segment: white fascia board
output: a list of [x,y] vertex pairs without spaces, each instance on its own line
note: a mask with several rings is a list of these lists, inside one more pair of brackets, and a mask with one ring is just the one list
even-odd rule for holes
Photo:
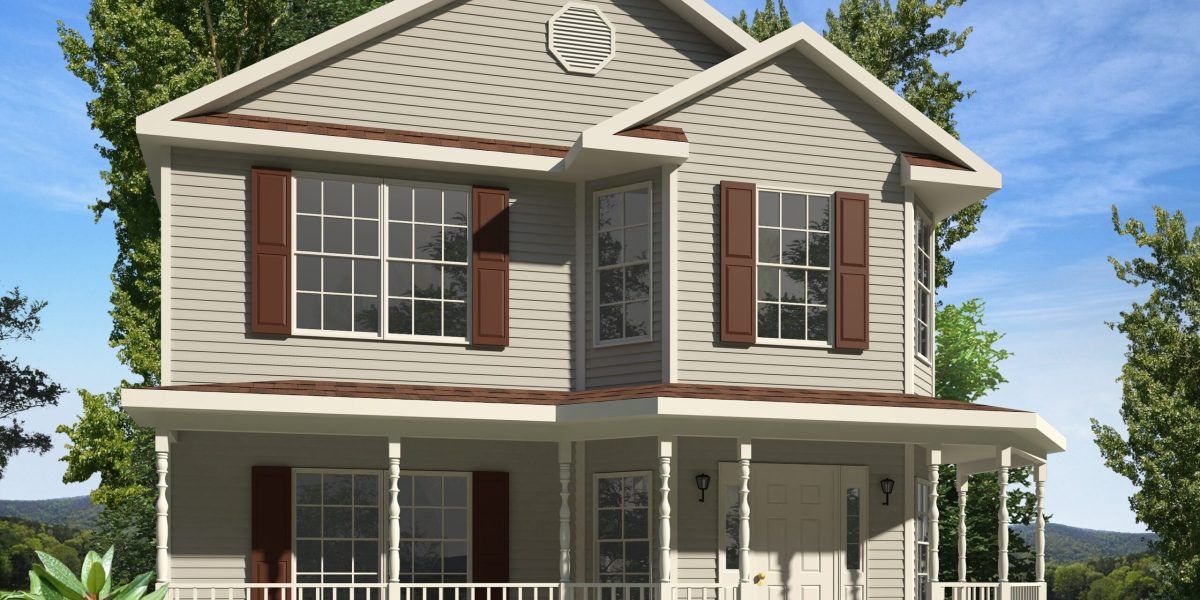
[[563,159],[554,157],[354,138],[175,121],[159,122],[144,116],[138,118],[138,133],[143,147],[168,147],[172,146],[266,154],[287,157],[346,161],[371,164],[396,165],[434,169],[465,165],[477,168],[477,172],[513,172],[528,176],[560,173],[564,165]]
[[757,41],[714,7],[702,0],[662,0],[663,4],[678,14],[687,22],[719,45],[728,52],[734,54],[757,45]]
[[912,165],[906,158],[901,158],[901,182],[904,187],[915,192],[923,204],[930,212],[935,221],[939,221],[976,202],[983,200],[1001,187],[1001,177],[996,171],[982,172]]

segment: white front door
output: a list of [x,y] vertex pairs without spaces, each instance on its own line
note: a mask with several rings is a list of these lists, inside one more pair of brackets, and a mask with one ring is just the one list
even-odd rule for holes
[[839,547],[836,538],[838,512],[835,503],[839,466],[779,464],[752,465],[750,498],[751,502],[750,567],[759,591],[756,600],[832,600],[836,598]]

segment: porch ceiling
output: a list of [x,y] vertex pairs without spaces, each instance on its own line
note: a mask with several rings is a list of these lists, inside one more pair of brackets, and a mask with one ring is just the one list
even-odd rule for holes
[[1035,413],[905,394],[677,384],[623,387],[578,392],[290,381],[186,386],[122,390],[122,405],[139,423],[162,430],[195,430],[554,441],[680,435],[684,436],[758,438],[961,445],[965,447],[1017,447],[1039,456],[1065,450],[1065,439]]

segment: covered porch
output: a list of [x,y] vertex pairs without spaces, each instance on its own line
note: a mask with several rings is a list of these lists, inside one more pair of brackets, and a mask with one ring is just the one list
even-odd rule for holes
[[[369,393],[350,389],[280,388],[128,390],[122,402],[138,421],[158,430],[158,572],[179,600],[241,600],[245,598],[508,600],[772,599],[803,596],[797,586],[817,585],[827,598],[885,597],[978,599],[1045,598],[1041,561],[1045,536],[1038,535],[1039,581],[990,583],[938,582],[936,485],[940,464],[957,464],[961,473],[1037,466],[1040,516],[1046,454],[1062,449],[1061,437],[1034,414],[936,404],[905,405],[900,398],[851,403],[827,394],[747,397],[753,390],[642,389],[544,401],[542,396],[459,390],[452,399],[382,385]],[[251,539],[260,505],[250,496],[281,491],[289,497],[274,504],[288,544],[273,548]],[[364,543],[362,572],[312,568],[313,544]],[[439,570],[418,565],[426,558],[417,512],[439,511]],[[325,526],[340,526],[324,512],[347,514],[373,508],[378,529],[325,536]],[[271,466],[287,468],[264,493],[251,470]],[[487,494],[486,473],[504,473],[506,495]],[[776,530],[831,524],[792,540],[776,537]],[[438,478],[440,506],[416,498]],[[805,503],[815,505],[812,521],[785,521]],[[324,506],[325,488],[313,493],[314,480],[346,497]],[[805,580],[806,556],[826,577]],[[501,503],[506,521],[503,536],[492,530]],[[769,512],[785,501],[793,503],[779,516]]]

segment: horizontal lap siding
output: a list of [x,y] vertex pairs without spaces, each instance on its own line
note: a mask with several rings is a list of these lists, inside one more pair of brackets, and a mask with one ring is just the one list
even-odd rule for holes
[[915,393],[929,395],[934,395],[935,389],[933,371],[930,365],[919,359],[914,359],[914,389]]
[[362,175],[461,184],[475,183],[472,179],[455,174],[290,161],[179,151],[174,152],[171,197],[171,284],[170,369],[173,383],[180,384],[296,378],[562,389],[571,388],[571,263],[574,258],[574,189],[570,185],[486,179],[477,183],[512,187],[510,346],[500,351],[475,349],[457,345],[310,337],[273,337],[248,335],[246,323],[248,304],[247,280],[248,180],[250,166],[260,164],[347,175]]
[[593,3],[613,22],[617,37],[616,57],[595,77],[565,73],[546,48],[546,22],[563,6],[560,0],[465,0],[451,5],[225,109],[237,113],[548,143],[570,143],[586,128],[728,57],[726,53],[656,0],[598,0]]
[[[586,268],[585,315],[586,347],[586,388],[662,382],[661,360],[662,348],[662,227],[662,194],[659,170],[655,169],[624,176],[590,182],[585,187],[585,262]],[[595,255],[596,209],[593,196],[594,192],[640,183],[650,181],[653,190],[652,205],[652,339],[644,342],[596,347],[596,286]]]
[[[899,181],[898,152],[923,150],[918,145],[797,52],[792,52],[685,107],[663,120],[663,124],[683,127],[688,133],[691,155],[679,171],[679,379],[685,382],[892,391],[904,390],[904,193]],[[718,344],[719,286],[719,223],[717,187],[721,180],[751,181],[763,186],[826,193],[837,191],[865,192],[870,195],[870,349],[860,354],[840,354],[821,349],[758,345],[746,349]]]
[[[247,580],[246,562],[250,544],[250,470],[253,465],[319,468],[386,469],[387,445],[383,438],[184,432],[171,449],[171,486],[170,490],[172,582],[217,584]],[[506,471],[510,476],[510,570],[513,581],[541,582],[557,580],[557,528],[546,526],[546,515],[556,515],[559,506],[556,445],[547,443],[446,440],[406,438],[403,443],[402,470],[481,471]],[[224,587],[217,593],[224,599]]]

